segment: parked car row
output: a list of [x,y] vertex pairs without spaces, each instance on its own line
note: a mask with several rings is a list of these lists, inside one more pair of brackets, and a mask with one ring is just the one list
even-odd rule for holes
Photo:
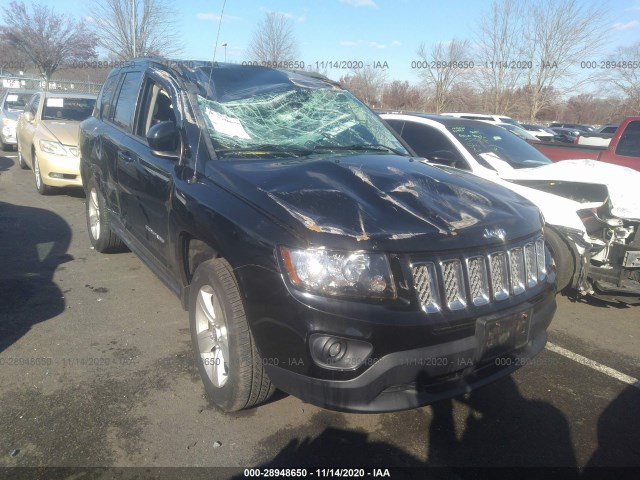
[[3,150],[15,147],[18,152],[18,161],[21,168],[33,170],[36,190],[43,195],[51,193],[53,188],[68,186],[82,187],[79,166],[78,134],[80,122],[92,115],[97,95],[48,91],[34,91],[9,89],[4,94],[0,108],[3,127],[1,138]]

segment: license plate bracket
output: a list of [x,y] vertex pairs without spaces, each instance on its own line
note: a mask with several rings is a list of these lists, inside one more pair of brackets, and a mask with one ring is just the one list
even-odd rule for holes
[[478,343],[479,359],[487,359],[496,357],[522,347],[529,341],[531,310],[528,310],[506,315],[498,315],[479,318],[476,322],[476,336]]

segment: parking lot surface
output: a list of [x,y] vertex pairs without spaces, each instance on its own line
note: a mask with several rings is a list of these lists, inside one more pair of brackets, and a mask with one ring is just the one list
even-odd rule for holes
[[299,467],[318,468],[357,467],[560,467],[564,478],[590,477],[584,467],[629,467],[620,473],[632,475],[640,470],[640,308],[615,306],[558,296],[558,310],[551,326],[548,347],[537,359],[503,380],[457,399],[414,410],[384,414],[346,414],[323,410],[281,393],[264,406],[234,414],[225,414],[208,404],[192,358],[187,318],[177,298],[131,253],[103,255],[92,250],[86,231],[84,194],[78,190],[63,190],[47,197],[36,194],[32,172],[19,169],[15,152],[0,153],[0,467],[240,467]]

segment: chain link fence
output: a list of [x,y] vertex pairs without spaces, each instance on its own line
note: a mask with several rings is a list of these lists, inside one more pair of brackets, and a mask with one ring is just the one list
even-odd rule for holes
[[0,92],[8,88],[16,88],[32,90],[45,90],[61,92],[69,92],[98,94],[103,83],[62,80],[50,80],[47,86],[47,82],[41,78],[32,78],[26,77],[12,76],[10,77],[2,77],[0,84]]

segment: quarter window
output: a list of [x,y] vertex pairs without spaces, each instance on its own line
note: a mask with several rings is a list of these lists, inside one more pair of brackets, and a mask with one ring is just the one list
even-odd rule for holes
[[133,113],[135,109],[142,72],[131,72],[126,74],[120,90],[120,93],[115,108],[113,122],[117,125],[126,130],[131,131],[131,127],[133,119]]
[[101,90],[100,95],[97,101],[99,117],[107,119],[110,118],[113,108],[113,101],[114,93],[121,75],[114,75],[109,77]]

